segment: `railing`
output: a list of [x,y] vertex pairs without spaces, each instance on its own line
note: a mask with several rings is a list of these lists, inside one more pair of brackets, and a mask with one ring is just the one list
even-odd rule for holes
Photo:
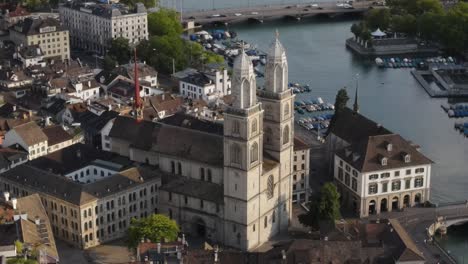
[[434,244],[444,255],[452,264],[456,264],[458,263],[456,259],[452,256],[444,249],[443,249],[435,239],[433,239],[433,242]]

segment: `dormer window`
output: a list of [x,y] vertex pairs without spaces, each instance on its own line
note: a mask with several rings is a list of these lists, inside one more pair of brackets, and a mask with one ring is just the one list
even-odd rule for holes
[[382,157],[380,161],[381,161],[381,165],[383,166],[387,166],[388,160],[386,157]]
[[411,162],[411,158],[410,154],[409,154],[405,152],[403,152],[402,155],[402,157],[405,163],[407,163]]
[[394,146],[390,143],[387,143],[386,148],[387,151],[390,152],[392,151],[393,147]]

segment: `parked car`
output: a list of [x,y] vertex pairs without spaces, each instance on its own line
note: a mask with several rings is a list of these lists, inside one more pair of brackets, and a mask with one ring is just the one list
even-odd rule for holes
[[243,15],[240,13],[236,13],[235,12],[234,16],[238,17]]

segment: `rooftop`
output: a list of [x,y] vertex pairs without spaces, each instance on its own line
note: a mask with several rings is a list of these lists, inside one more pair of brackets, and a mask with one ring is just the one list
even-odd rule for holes
[[34,35],[49,32],[61,31],[65,30],[61,25],[59,20],[52,18],[49,17],[45,18],[27,18],[19,22],[12,27],[15,31],[19,32],[26,35]]
[[50,126],[43,129],[43,133],[47,136],[48,140],[48,145],[50,146],[54,145],[71,140],[74,138],[68,133],[64,130],[62,126]]
[[48,140],[47,136],[44,134],[42,130],[35,122],[32,121],[15,127],[13,129],[23,140],[27,145],[31,146]]
[[97,16],[109,18],[114,17],[127,15],[137,13],[146,13],[146,9],[142,3],[136,3],[136,10],[132,10],[127,6],[123,4],[117,3],[110,3],[112,4],[92,2],[70,1],[62,6],[69,8],[76,9],[74,10],[79,10],[86,13],[90,13]]

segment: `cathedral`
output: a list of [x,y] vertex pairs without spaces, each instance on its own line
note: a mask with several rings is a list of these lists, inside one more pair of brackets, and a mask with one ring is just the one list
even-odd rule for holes
[[214,123],[178,114],[164,119],[157,123],[143,121],[136,124],[130,117],[118,116],[108,130],[108,135],[103,131],[103,144],[109,144],[110,150],[133,160],[157,166],[162,173],[162,184],[159,188],[157,212],[165,214],[177,221],[183,233],[204,237],[206,241],[244,250],[253,250],[274,236],[287,231],[291,217],[292,195],[292,183],[294,144],[294,95],[288,87],[288,66],[285,50],[277,36],[268,50],[265,77],[265,88],[257,89],[256,78],[251,60],[243,51],[235,60],[232,79],[232,93],[234,100],[224,113],[224,124]]

